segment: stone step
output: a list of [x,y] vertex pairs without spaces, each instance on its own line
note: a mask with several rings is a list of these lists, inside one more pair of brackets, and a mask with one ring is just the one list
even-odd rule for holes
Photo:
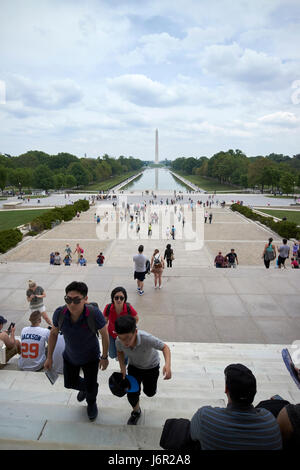
[[[38,419],[34,420],[30,420],[26,419],[13,419],[0,422],[0,444],[6,443],[4,449],[19,448],[30,448],[38,442],[40,449],[46,449],[50,446],[59,449],[66,449],[71,448],[84,450],[85,449],[109,450],[116,449],[129,450],[145,449],[160,450],[159,442],[161,433],[155,428],[144,426],[142,433],[139,426],[115,425],[106,426],[101,424],[86,422],[77,422],[75,427],[73,422],[69,422]],[[24,436],[28,442],[27,446],[24,442]]]

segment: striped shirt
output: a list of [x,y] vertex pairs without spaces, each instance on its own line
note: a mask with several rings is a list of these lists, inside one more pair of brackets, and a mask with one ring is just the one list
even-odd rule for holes
[[282,441],[279,427],[275,418],[270,412],[262,408],[255,408],[251,405],[246,407],[228,404],[226,408],[222,408],[207,406],[200,408],[193,416],[191,422],[191,438],[195,441],[199,441],[203,450],[280,450],[282,447]]

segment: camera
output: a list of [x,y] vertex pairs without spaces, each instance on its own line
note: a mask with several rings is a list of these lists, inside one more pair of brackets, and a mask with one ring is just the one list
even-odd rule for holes
[[7,334],[10,334],[11,333],[11,329],[15,326],[15,323],[11,322],[11,325],[10,323],[9,327],[7,331]]

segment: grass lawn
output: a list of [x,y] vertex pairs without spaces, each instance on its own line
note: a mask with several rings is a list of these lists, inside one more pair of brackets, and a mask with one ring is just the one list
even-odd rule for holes
[[52,209],[38,209],[36,210],[4,210],[0,211],[0,230],[5,230],[15,228],[20,225],[25,224],[31,221],[37,217]]
[[239,187],[220,183],[216,180],[205,178],[201,176],[197,175],[187,175],[182,172],[178,171],[174,172],[177,173],[182,176],[186,179],[200,187],[202,189],[206,191],[216,191],[220,192],[225,191],[231,191],[235,192],[238,190],[242,190]]
[[288,221],[296,223],[299,225],[300,225],[300,211],[293,210],[289,211],[281,210],[261,209],[259,209],[263,212],[274,216],[275,217],[282,219],[284,217],[286,217]]
[[88,191],[105,191],[110,190],[110,189],[134,175],[139,173],[141,170],[137,171],[134,171],[126,173],[122,175],[118,175],[101,182],[86,186],[82,188],[81,187],[81,191],[87,190]]

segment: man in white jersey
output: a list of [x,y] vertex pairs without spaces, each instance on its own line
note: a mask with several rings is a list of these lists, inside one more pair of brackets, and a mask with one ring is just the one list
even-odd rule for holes
[[21,334],[20,356],[18,364],[21,370],[33,371],[37,371],[42,369],[46,360],[46,344],[48,341],[50,333],[49,329],[40,327],[42,314],[38,310],[31,313],[29,320],[31,322],[31,326],[23,328]]

